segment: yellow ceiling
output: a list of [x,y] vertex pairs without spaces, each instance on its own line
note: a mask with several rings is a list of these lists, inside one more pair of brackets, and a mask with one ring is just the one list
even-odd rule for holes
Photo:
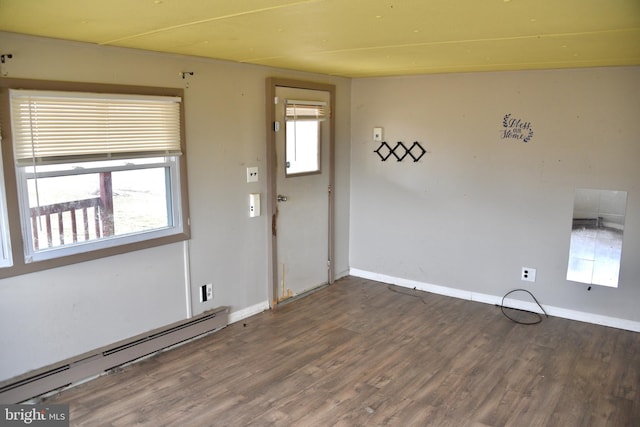
[[380,76],[477,71],[539,69],[600,66],[640,65],[640,0],[100,0],[0,0],[0,30],[63,39],[220,59],[350,77]]

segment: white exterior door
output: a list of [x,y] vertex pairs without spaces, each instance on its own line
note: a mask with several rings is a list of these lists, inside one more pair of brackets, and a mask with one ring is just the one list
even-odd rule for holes
[[330,166],[330,93],[325,91],[276,87],[275,119],[277,123],[276,140],[275,190],[278,196],[275,208],[275,231],[277,259],[277,300],[281,301],[328,283],[330,279],[329,272]]

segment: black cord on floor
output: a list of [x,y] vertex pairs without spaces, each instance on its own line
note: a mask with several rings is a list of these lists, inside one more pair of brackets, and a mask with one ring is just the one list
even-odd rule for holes
[[[507,296],[515,292],[519,291],[528,293],[542,311],[546,318],[548,318],[548,315],[544,309],[532,293],[527,290],[523,289],[516,289],[506,293],[502,298],[500,306],[503,315],[512,321],[518,324],[525,325],[533,325],[541,323],[543,319],[541,315],[538,313],[526,310],[513,308],[504,306],[504,301]],[[538,321],[528,322],[524,322],[513,318],[508,315],[504,310],[506,308],[533,314],[538,317]]]

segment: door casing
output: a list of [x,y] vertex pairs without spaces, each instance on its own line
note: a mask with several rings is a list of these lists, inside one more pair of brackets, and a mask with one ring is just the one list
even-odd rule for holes
[[267,183],[266,212],[271,221],[268,251],[269,279],[269,297],[271,309],[278,305],[278,292],[277,221],[276,150],[276,134],[274,126],[276,105],[274,101],[276,96],[276,87],[282,87],[330,92],[329,155],[329,184],[328,241],[328,252],[327,256],[328,268],[328,274],[327,283],[332,284],[334,280],[334,220],[335,214],[334,210],[335,150],[335,85],[289,79],[277,78],[266,78],[266,117],[267,153],[266,169]]

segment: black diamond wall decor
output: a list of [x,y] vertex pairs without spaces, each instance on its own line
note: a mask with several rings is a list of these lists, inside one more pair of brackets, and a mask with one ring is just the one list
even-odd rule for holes
[[385,141],[383,141],[378,148],[374,151],[380,158],[383,162],[393,155],[397,160],[399,162],[403,161],[408,155],[412,158],[414,162],[418,162],[427,152],[418,141],[414,141],[412,145],[408,148],[402,141],[398,141],[393,148]]

